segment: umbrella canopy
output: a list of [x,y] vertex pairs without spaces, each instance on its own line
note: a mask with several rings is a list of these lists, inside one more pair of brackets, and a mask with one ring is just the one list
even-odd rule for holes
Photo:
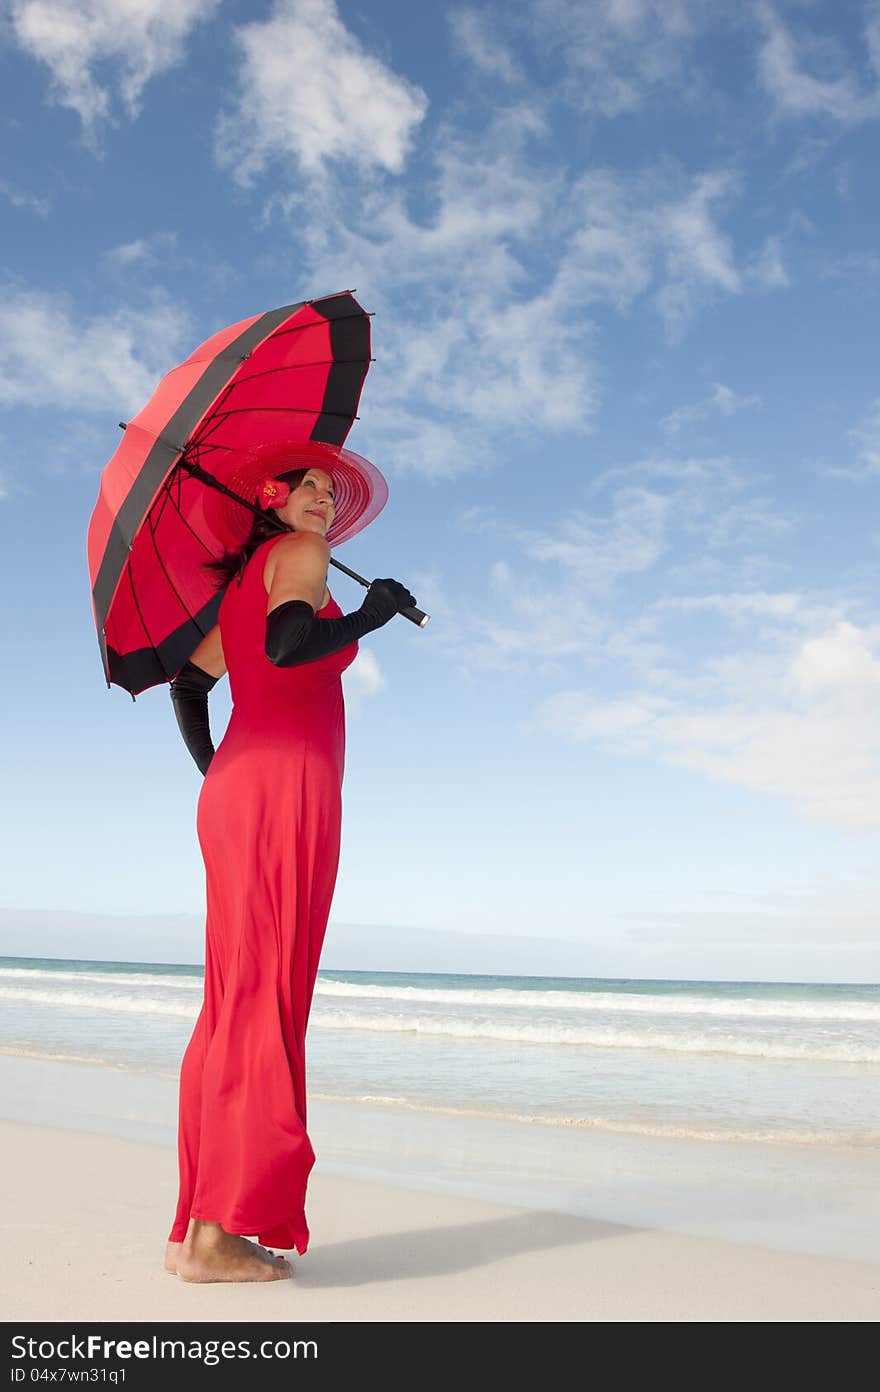
[[216,621],[223,591],[202,562],[221,555],[228,540],[206,500],[209,478],[224,485],[235,479],[243,457],[256,446],[316,443],[341,446],[353,422],[370,359],[370,318],[348,291],[321,299],[285,306],[237,323],[213,335],[161,380],[149,402],[126,426],[120,445],[104,469],[88,532],[88,559],[94,615],[106,681],[135,694],[171,679]]

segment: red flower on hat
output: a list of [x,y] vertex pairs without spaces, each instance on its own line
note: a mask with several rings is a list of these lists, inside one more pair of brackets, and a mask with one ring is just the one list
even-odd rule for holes
[[258,496],[259,506],[264,509],[283,507],[287,501],[290,493],[290,486],[285,482],[275,478],[268,478],[263,483]]

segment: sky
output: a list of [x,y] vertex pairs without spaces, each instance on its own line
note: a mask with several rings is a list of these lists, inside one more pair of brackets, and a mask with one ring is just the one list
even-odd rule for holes
[[[180,738],[166,686],[131,697],[103,680],[86,567],[86,528],[119,425],[145,403],[160,377],[216,329],[280,305],[351,289],[372,318],[374,357],[348,444],[383,470],[391,491],[385,511],[337,555],[359,574],[398,577],[432,616],[424,631],[400,620],[367,637],[344,679],[347,719],[342,853],[331,920],[361,945],[360,967],[381,938],[386,956],[443,940],[442,970],[552,971],[560,941],[580,975],[877,982],[880,806],[879,384],[880,4],[818,0],[539,0],[414,6],[401,0],[126,0],[7,0],[0,11],[2,294],[0,298],[0,510],[5,668],[2,692],[4,795],[0,952],[150,960],[150,924],[180,922],[180,960],[195,960],[204,918],[204,873],[194,829],[201,777]],[[331,567],[329,588],[347,613],[364,591]],[[227,682],[210,693],[215,744],[230,714]],[[158,961],[179,941],[164,931]]]

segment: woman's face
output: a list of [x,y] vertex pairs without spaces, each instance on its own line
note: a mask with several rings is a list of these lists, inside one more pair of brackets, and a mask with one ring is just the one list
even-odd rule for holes
[[335,513],[334,486],[330,475],[318,468],[309,468],[301,483],[291,491],[284,507],[277,510],[278,516],[298,531],[311,531],[325,535],[333,520]]

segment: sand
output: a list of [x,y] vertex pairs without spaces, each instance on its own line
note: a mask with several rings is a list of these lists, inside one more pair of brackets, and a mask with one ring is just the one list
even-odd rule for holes
[[2,1220],[2,1308],[5,1321],[487,1321],[872,1321],[880,1317],[880,1264],[762,1247],[501,1204],[323,1172],[316,1166],[309,1188],[310,1251],[292,1255],[293,1278],[260,1285],[187,1283],[163,1270],[165,1241],[176,1194],[176,1160],[168,1145],[23,1122],[0,1122],[6,1200]]

